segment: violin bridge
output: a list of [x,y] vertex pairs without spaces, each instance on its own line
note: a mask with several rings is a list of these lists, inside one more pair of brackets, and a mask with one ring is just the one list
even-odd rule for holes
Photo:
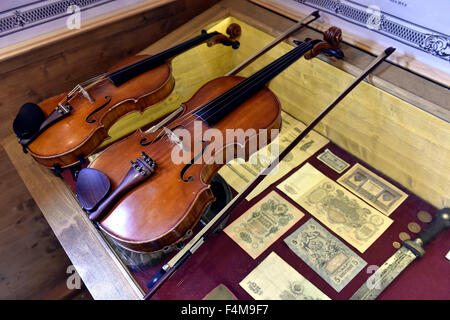
[[184,150],[184,146],[183,142],[173,131],[166,127],[163,127],[164,130],[170,142],[171,142],[179,147],[180,147],[180,149]]
[[68,94],[66,98],[66,100],[68,100],[72,98],[75,93],[79,92],[84,96],[82,97],[86,98],[92,105],[95,101],[87,91],[79,84],[77,84]]
[[83,96],[92,104],[95,102],[93,98],[90,95],[83,87],[79,85],[79,89]]

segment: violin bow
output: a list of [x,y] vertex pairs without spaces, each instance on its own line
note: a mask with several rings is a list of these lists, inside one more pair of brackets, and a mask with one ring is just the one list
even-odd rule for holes
[[[306,26],[320,17],[319,11],[316,10],[293,25],[264,47],[256,53],[227,73],[225,76],[235,75],[254,61],[263,54],[285,39],[293,33],[297,31]],[[311,18],[311,20],[307,20]]]
[[149,281],[147,285],[150,290],[148,294],[144,296],[144,299],[150,299],[158,289],[204,242],[206,239],[225,218],[230,215],[237,205],[243,201],[247,196],[282,159],[297,145],[301,142],[304,137],[308,135],[323,118],[346,96],[375,69],[395,51],[395,48],[389,47],[376,57],[369,66],[366,67],[356,79],[337,97],[305,128],[281,153],[278,157],[247,185],[244,190],[235,197],[204,227],[190,240],[188,244],[173,257],[169,262],[165,264],[159,272]]

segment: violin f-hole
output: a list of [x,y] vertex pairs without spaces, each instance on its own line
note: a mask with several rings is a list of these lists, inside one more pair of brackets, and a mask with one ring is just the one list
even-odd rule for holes
[[105,99],[108,99],[105,103],[96,109],[87,116],[85,120],[88,123],[94,123],[97,121],[95,120],[88,119],[91,117],[96,113],[103,109],[104,108],[111,102],[112,98],[111,96],[105,96]]
[[202,156],[204,152],[208,145],[208,142],[204,140],[202,140],[202,143],[206,143],[202,150],[198,154],[193,157],[189,163],[185,165],[183,169],[181,171],[180,176],[183,182],[190,182],[194,180],[194,177],[192,176],[187,177],[189,178],[184,178],[185,174],[190,167]]

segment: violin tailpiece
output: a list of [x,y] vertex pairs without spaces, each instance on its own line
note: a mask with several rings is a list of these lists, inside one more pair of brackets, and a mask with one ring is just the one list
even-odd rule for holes
[[[109,185],[110,183],[106,175],[100,171],[88,168],[81,170],[77,182],[77,197],[83,209],[87,212],[88,216],[91,221],[98,221],[103,218],[116,203],[130,190],[146,180],[153,174],[157,166],[156,162],[143,151],[142,156],[135,161],[130,160],[131,166],[125,177],[119,185],[111,194],[107,195],[110,189]],[[95,173],[91,171],[87,173],[87,170],[95,170]]]

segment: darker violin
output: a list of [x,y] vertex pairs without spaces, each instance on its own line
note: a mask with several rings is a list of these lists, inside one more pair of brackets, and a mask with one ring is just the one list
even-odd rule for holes
[[239,25],[231,24],[227,30],[228,36],[215,32],[208,33],[204,31],[198,36],[152,56],[142,55],[131,57],[122,61],[105,74],[100,75],[76,86],[72,91],[63,93],[45,100],[37,105],[33,103],[27,103],[23,105],[13,123],[13,127],[21,145],[37,162],[49,168],[59,169],[71,166],[83,161],[88,156],[108,137],[108,130],[119,118],[133,111],[142,111],[167,97],[173,89],[174,83],[171,67],[171,58],[205,42],[209,46],[220,44],[230,46],[235,49],[239,47],[237,39],[240,35],[241,30]]
[[[337,28],[331,28],[323,34],[325,41],[308,39],[281,57],[247,78],[236,76],[219,77],[205,84],[186,102],[182,104],[177,114],[171,115],[170,121],[162,120],[163,125],[150,132],[138,131],[104,150],[87,168],[81,170],[77,183],[77,197],[91,220],[96,222],[100,228],[124,247],[138,252],[154,252],[168,249],[178,243],[187,234],[191,234],[205,209],[214,199],[209,183],[218,170],[229,160],[229,155],[246,159],[255,151],[273,140],[281,126],[281,106],[276,96],[267,86],[268,82],[301,57],[311,58],[318,54],[343,55],[338,48],[341,40],[341,31]],[[225,139],[218,145],[218,140],[196,135],[198,128],[203,132],[213,129]],[[234,135],[226,134],[228,130],[240,130],[249,133],[239,142]],[[174,161],[174,156],[187,150],[188,162]]]

